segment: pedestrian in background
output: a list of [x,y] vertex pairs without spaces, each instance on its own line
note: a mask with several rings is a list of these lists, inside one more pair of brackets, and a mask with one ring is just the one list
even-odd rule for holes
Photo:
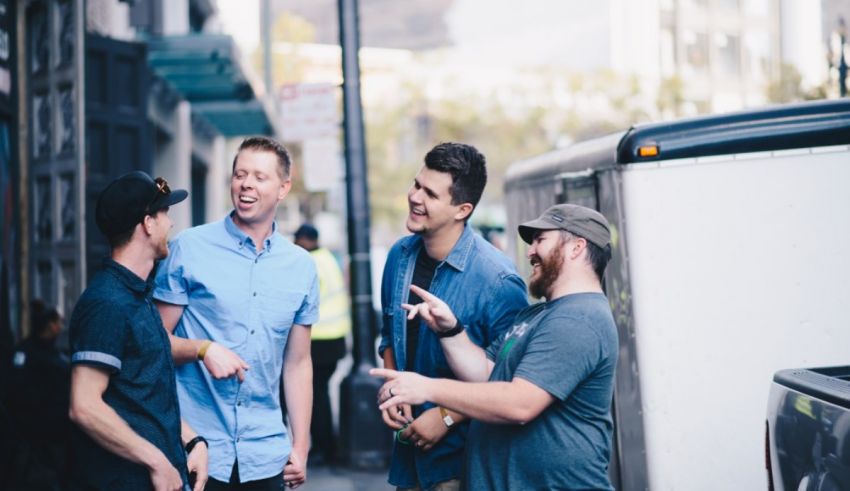
[[453,370],[463,382],[375,368],[371,373],[388,379],[379,393],[381,411],[402,404],[417,404],[428,401],[450,408],[474,419],[468,437],[465,480],[468,489],[503,491],[550,489],[578,489],[613,490],[607,472],[611,451],[612,430],[611,405],[618,350],[617,333],[611,310],[601,286],[604,270],[611,256],[609,226],[604,217],[593,209],[563,203],[549,208],[539,218],[519,226],[520,237],[530,245],[527,253],[533,269],[528,288],[533,296],[546,299],[519,312],[508,334],[485,350],[475,344],[465,328],[467,320],[456,317],[447,303],[414,286],[424,302],[405,306],[411,318],[421,317],[441,339],[442,348]]
[[29,336],[13,350],[6,405],[13,434],[11,438],[14,452],[12,466],[13,472],[8,473],[7,484],[9,491],[20,490],[59,490],[66,477],[66,450],[70,425],[68,417],[70,382],[70,359],[56,347],[56,340],[62,331],[63,319],[60,313],[40,300],[34,300],[31,304],[31,327]]
[[[268,137],[250,137],[242,142],[233,161],[230,189],[234,210],[220,221],[187,229],[174,239],[170,256],[161,264],[156,277],[154,294],[166,329],[172,336],[172,353],[180,366],[177,371],[180,406],[186,419],[210,440],[210,479],[207,490],[279,490],[283,482],[294,488],[305,482],[312,400],[312,366],[310,354],[310,326],[318,320],[318,283],[315,266],[308,253],[279,234],[275,220],[277,207],[291,189],[291,160],[287,149]],[[279,391],[282,375],[291,431],[291,436],[282,420]]]
[[207,448],[189,426],[180,422],[174,368],[169,341],[150,296],[151,288],[147,280],[156,261],[168,256],[168,234],[173,225],[168,215],[169,207],[187,198],[186,190],[171,190],[164,179],[155,179],[137,170],[118,178],[107,186],[98,199],[95,210],[96,223],[111,245],[111,255],[78,300],[70,319],[71,360],[72,366],[70,416],[79,429],[73,432],[69,456],[71,461],[71,490],[162,490],[173,491],[187,489],[191,473],[195,478],[194,491],[203,489],[207,474]]
[[308,251],[315,262],[319,283],[319,321],[311,327],[311,356],[313,364],[313,394],[314,398],[311,425],[311,439],[310,462],[314,465],[331,464],[337,462],[339,449],[333,422],[333,414],[329,390],[330,378],[336,370],[338,363],[347,353],[346,338],[351,329],[350,303],[343,273],[335,256],[327,249],[320,246],[318,229],[309,224],[302,224],[294,234],[295,243]]
[[[455,335],[456,330],[438,334],[426,327],[421,329],[419,319],[408,318],[401,304],[421,302],[420,296],[409,289],[412,284],[447,299],[475,343],[485,347],[497,339],[509,328],[516,313],[527,305],[525,286],[508,258],[472,230],[467,223],[483,192],[487,178],[485,157],[472,146],[456,143],[442,143],[429,151],[407,194],[409,210],[406,226],[411,235],[398,240],[388,254],[381,285],[381,300],[383,313],[382,336],[379,349],[386,367],[433,377],[456,378],[441,349],[440,337]],[[388,481],[400,489],[453,491],[460,488],[468,420],[463,414],[428,401],[413,408],[407,403],[383,407],[382,416],[386,424],[397,431]]]

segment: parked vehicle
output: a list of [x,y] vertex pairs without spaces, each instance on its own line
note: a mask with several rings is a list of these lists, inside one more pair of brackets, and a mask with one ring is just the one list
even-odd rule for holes
[[827,491],[850,490],[850,365],[841,367],[782,370],[775,375],[771,388],[768,409],[766,445],[768,449],[767,460],[770,488],[776,490]]
[[[754,490],[766,488],[764,411],[769,382],[776,371],[786,367],[847,364],[850,357],[850,100],[839,100],[791,105],[663,123],[636,126],[624,132],[584,142],[513,164],[506,175],[505,194],[509,231],[555,203],[572,202],[600,210],[612,224],[614,256],[606,272],[605,287],[619,328],[620,353],[614,400],[615,443],[610,474],[618,490]],[[523,245],[514,234],[507,234],[508,247],[521,267],[528,268]]]

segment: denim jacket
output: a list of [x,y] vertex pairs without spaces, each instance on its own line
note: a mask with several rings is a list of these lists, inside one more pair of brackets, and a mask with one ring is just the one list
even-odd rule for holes
[[[528,304],[525,285],[509,259],[467,226],[446,259],[437,266],[429,291],[446,302],[459,320],[463,324],[470,339],[475,343],[485,347],[500,337],[511,325],[516,314]],[[419,330],[418,349],[414,360],[406,351],[406,313],[400,305],[407,302],[417,256],[422,248],[422,239],[414,234],[398,240],[389,252],[382,278],[381,297],[383,317],[382,338],[379,347],[381,356],[387,347],[392,347],[396,365],[399,370],[412,370],[425,376],[440,378],[456,378],[449,367],[437,336],[423,323]],[[440,442],[426,453],[395,441],[388,482],[396,486],[411,487],[420,484],[425,490],[440,482],[461,477],[464,449],[468,425],[466,421],[454,426]],[[435,405],[427,403],[413,410],[415,417]]]

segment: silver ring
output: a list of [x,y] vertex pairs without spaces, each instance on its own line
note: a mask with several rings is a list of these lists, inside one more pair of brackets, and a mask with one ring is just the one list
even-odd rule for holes
[[388,392],[389,392],[390,397],[394,397],[394,395],[392,387],[390,387]]

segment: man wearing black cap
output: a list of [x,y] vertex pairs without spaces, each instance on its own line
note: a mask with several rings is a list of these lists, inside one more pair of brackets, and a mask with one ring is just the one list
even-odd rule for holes
[[[457,411],[475,420],[470,428],[467,446],[466,482],[469,489],[509,490],[530,489],[612,489],[607,473],[611,444],[612,422],[610,411],[618,350],[616,326],[600,282],[610,254],[610,231],[606,219],[594,210],[564,203],[547,209],[539,218],[519,226],[519,235],[530,245],[527,254],[533,267],[529,289],[533,295],[547,299],[520,311],[508,333],[485,350],[473,344],[465,333],[441,338],[442,348],[454,373],[463,381],[429,379],[415,373],[373,368],[372,374],[388,379],[379,392],[380,409],[406,403],[415,405],[428,400]],[[424,302],[405,306],[411,317],[418,315],[437,333],[464,329],[445,302],[423,290],[412,287]]]
[[173,224],[167,214],[169,207],[187,198],[186,190],[170,190],[165,180],[153,178],[137,170],[111,182],[98,199],[95,212],[97,225],[109,241],[112,251],[102,270],[94,276],[76,304],[70,322],[72,369],[70,415],[81,431],[73,432],[71,454],[71,490],[188,490],[189,472],[195,476],[195,491],[202,490],[207,478],[207,449],[202,439],[180,420],[174,368],[168,338],[151,297],[151,287],[147,281],[156,261],[168,255],[167,236]]

